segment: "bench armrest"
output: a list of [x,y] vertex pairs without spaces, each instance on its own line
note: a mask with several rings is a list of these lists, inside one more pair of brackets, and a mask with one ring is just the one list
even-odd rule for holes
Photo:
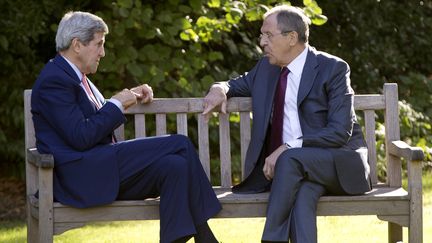
[[31,148],[27,150],[27,154],[28,162],[32,164],[37,167],[42,168],[54,168],[54,159],[52,154],[40,154],[37,150],[36,148]]
[[392,141],[388,148],[389,148],[389,153],[392,155],[406,159],[408,161],[420,161],[424,160],[424,154],[423,150],[419,147],[413,147],[407,144],[406,142],[398,140],[399,141]]

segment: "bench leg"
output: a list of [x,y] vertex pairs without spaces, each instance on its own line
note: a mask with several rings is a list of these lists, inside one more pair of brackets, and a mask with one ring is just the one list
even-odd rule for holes
[[414,196],[412,196],[411,209],[410,219],[408,233],[409,243],[422,243],[423,241],[423,229],[422,210],[421,206],[422,204],[422,200],[421,195],[416,198],[418,200],[414,200]]
[[38,220],[31,216],[31,209],[28,202],[27,204],[27,242],[30,243],[38,243],[39,241],[39,224]]
[[391,222],[388,222],[388,242],[391,243],[396,243],[403,240],[402,228],[403,227],[399,225]]
[[409,164],[408,170],[409,176],[409,193],[411,196],[410,208],[409,229],[409,243],[423,243],[423,211],[422,204],[423,206],[422,189],[422,163],[414,162]]
[[39,191],[39,236],[39,243],[52,243],[53,241],[54,226],[53,223],[53,179],[52,170],[44,169],[39,167],[39,188],[41,188]]

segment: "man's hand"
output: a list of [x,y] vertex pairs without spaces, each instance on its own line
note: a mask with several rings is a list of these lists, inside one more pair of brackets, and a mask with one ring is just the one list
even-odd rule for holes
[[204,110],[202,114],[203,114],[206,122],[208,122],[210,118],[212,110],[219,105],[221,105],[221,112],[225,114],[226,113],[227,97],[225,92],[223,88],[217,85],[213,85],[207,95],[205,96],[204,101]]
[[276,150],[265,159],[265,163],[263,167],[264,176],[265,176],[267,180],[272,180],[274,176],[274,172],[277,160],[280,155],[286,150],[287,150],[287,146],[283,144],[284,145],[279,146]]
[[148,85],[147,84],[143,84],[143,85],[138,86],[131,89],[132,92],[141,103],[147,103],[152,102],[153,98],[153,92],[152,88]]
[[131,106],[137,103],[137,98],[135,94],[130,90],[126,89],[123,89],[122,91],[111,97],[121,102],[122,105],[125,110]]

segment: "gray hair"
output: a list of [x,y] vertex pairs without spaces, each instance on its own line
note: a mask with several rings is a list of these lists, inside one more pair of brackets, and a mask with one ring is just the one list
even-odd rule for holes
[[74,11],[76,12],[70,11],[64,15],[62,19],[59,24],[55,39],[56,43],[56,51],[62,51],[67,50],[70,46],[74,38],[78,38],[79,41],[86,45],[93,40],[95,33],[103,32],[105,34],[109,33],[108,27],[104,21],[99,17],[93,14],[86,12]]
[[309,26],[311,22],[310,18],[306,16],[303,10],[297,7],[290,6],[286,5],[281,5],[273,8],[268,11],[264,14],[264,19],[268,17],[269,15],[276,14],[278,28],[282,33],[292,31],[296,31],[298,35],[299,41],[306,43],[308,42],[309,34]]

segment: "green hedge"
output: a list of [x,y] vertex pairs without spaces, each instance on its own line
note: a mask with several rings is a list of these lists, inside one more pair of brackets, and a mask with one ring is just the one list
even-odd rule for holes
[[[149,83],[154,89],[156,97],[172,97],[203,96],[211,83],[218,80],[224,80],[249,70],[260,56],[257,38],[261,24],[261,16],[267,9],[280,1],[269,0],[265,1],[251,0],[240,1],[224,0],[198,0],[138,1],[128,0],[106,1],[76,1],[72,4],[67,1],[56,1],[50,0],[35,2],[18,0],[13,2],[1,1],[0,6],[4,15],[0,20],[0,80],[2,84],[0,92],[3,101],[0,105],[0,144],[5,145],[0,147],[0,168],[7,168],[8,174],[23,175],[23,135],[22,90],[31,87],[43,65],[55,55],[54,37],[58,22],[67,10],[80,10],[93,12],[104,18],[110,29],[110,33],[106,38],[106,56],[102,61],[97,74],[91,76],[107,97],[124,87],[130,87],[143,82]],[[431,145],[431,129],[430,125],[431,109],[431,52],[427,45],[432,42],[430,34],[432,3],[407,2],[400,6],[388,1],[345,1],[339,0],[319,2],[319,8],[315,0],[290,1],[294,5],[303,7],[312,18],[314,24],[311,29],[311,45],[342,57],[351,64],[353,85],[357,93],[378,92],[384,82],[398,82],[400,86],[400,95],[410,112],[402,112],[402,137],[428,149]],[[7,171],[0,169],[0,176]]]

